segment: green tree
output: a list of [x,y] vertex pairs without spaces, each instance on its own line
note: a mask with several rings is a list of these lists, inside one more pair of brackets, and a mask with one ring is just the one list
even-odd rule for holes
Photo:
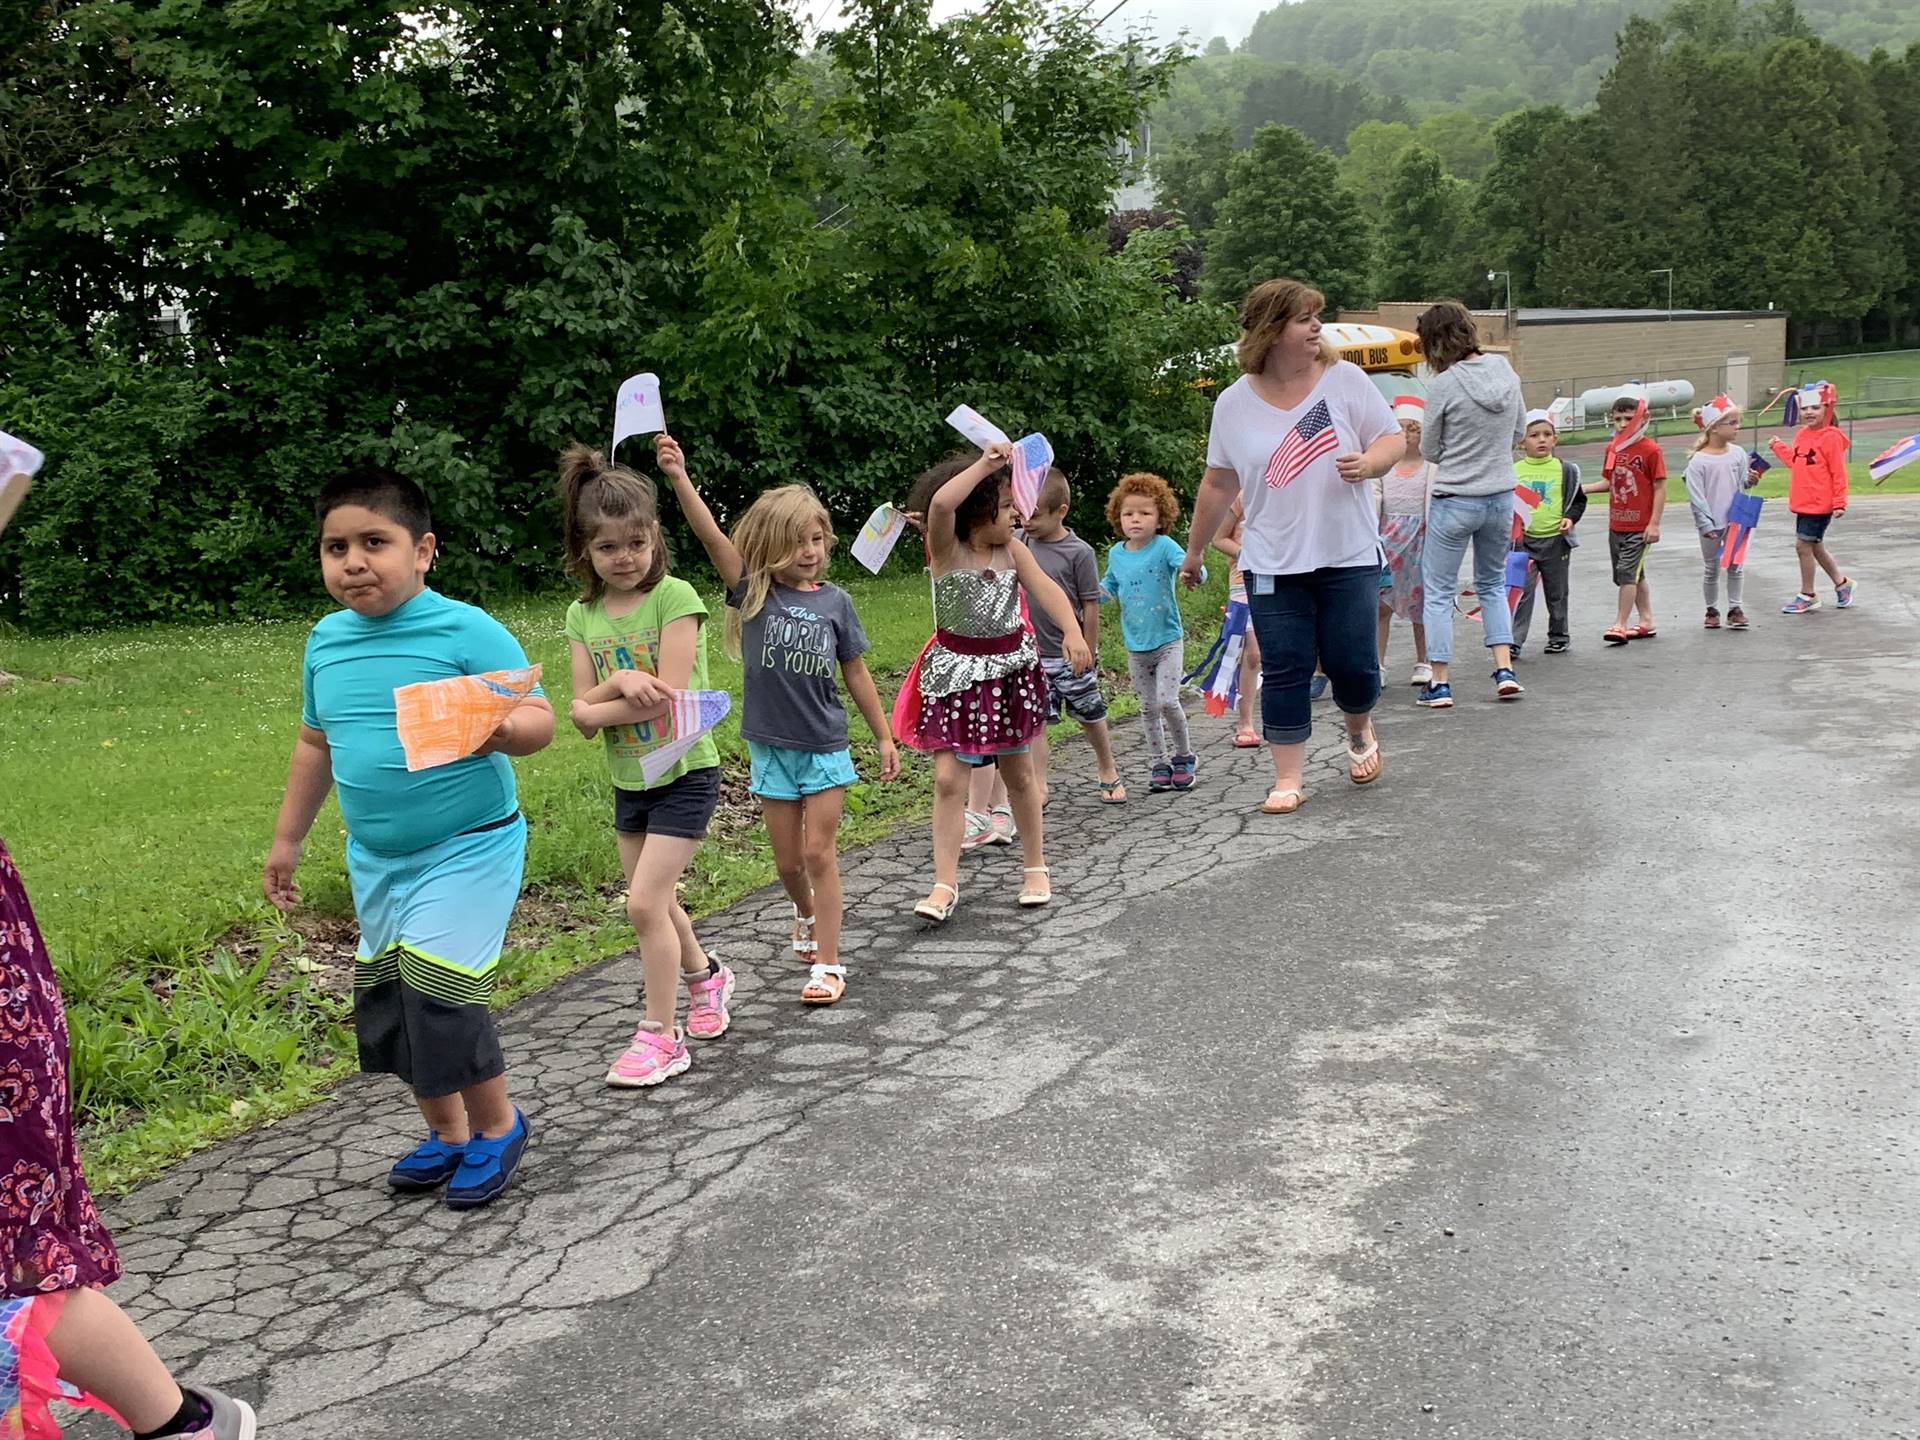
[[1462,183],[1448,174],[1436,152],[1417,144],[1404,151],[1397,160],[1376,222],[1379,236],[1374,288],[1383,299],[1425,299],[1453,292],[1462,276],[1458,236]]
[[1472,274],[1466,293],[1492,303],[1482,277],[1487,269],[1509,271],[1515,294],[1537,304],[1541,297],[1539,278],[1547,237],[1547,208],[1571,196],[1563,178],[1553,173],[1550,155],[1566,151],[1565,138],[1572,119],[1556,105],[1521,110],[1499,122],[1493,129],[1494,161],[1466,209],[1459,238]]
[[1373,203],[1386,192],[1395,164],[1402,152],[1414,143],[1414,129],[1405,123],[1368,120],[1360,123],[1346,137],[1345,150],[1338,163],[1340,178],[1349,190],[1365,204]]
[[1236,302],[1248,288],[1263,280],[1287,274],[1311,283],[1324,292],[1331,307],[1351,307],[1367,300],[1371,239],[1368,223],[1356,199],[1341,185],[1333,158],[1295,129],[1270,124],[1254,134],[1252,146],[1235,156],[1229,167],[1227,190],[1216,211],[1216,223],[1205,239],[1204,292],[1218,300]]
[[1226,189],[1228,166],[1236,152],[1232,131],[1221,127],[1169,145],[1156,154],[1152,164],[1159,200],[1181,213],[1195,233],[1202,234],[1212,226],[1216,208]]
[[1460,179],[1472,181],[1481,178],[1492,164],[1494,157],[1492,129],[1485,116],[1457,110],[1432,115],[1420,122],[1414,133],[1417,141],[1437,155],[1446,172]]
[[1920,316],[1920,41],[1915,41],[1898,58],[1883,51],[1874,53],[1868,64],[1869,87],[1882,105],[1889,133],[1889,168],[1898,187],[1894,232],[1903,263],[1904,279],[1888,288],[1887,301],[1889,338],[1899,342],[1910,339],[1915,318]]

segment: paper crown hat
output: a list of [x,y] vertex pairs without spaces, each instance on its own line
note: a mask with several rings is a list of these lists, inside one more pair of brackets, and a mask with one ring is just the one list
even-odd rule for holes
[[1545,423],[1554,427],[1557,434],[1557,425],[1549,411],[1543,408],[1536,408],[1527,411],[1524,417],[1523,430],[1530,429],[1535,423]]
[[1726,395],[1721,394],[1694,410],[1693,415],[1694,422],[1699,429],[1707,430],[1731,414],[1737,413],[1739,409]]
[[1393,414],[1396,421],[1423,421],[1425,407],[1425,400],[1418,396],[1407,394],[1395,395],[1392,404]]

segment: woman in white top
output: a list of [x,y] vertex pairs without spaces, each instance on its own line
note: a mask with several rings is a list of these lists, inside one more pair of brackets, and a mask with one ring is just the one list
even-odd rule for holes
[[1311,722],[1309,686],[1318,659],[1344,717],[1352,782],[1365,785],[1380,776],[1383,761],[1370,715],[1382,690],[1374,624],[1382,555],[1372,481],[1403,455],[1402,434],[1384,398],[1358,367],[1342,361],[1320,330],[1324,296],[1299,281],[1281,279],[1258,284],[1244,299],[1237,358],[1244,374],[1216,399],[1208,440],[1207,467],[1197,496],[1182,573],[1189,585],[1198,585],[1204,551],[1237,494],[1245,514],[1239,561],[1246,578],[1250,616],[1262,655],[1262,728],[1274,762],[1274,782],[1262,810],[1289,814],[1304,802],[1302,775]]

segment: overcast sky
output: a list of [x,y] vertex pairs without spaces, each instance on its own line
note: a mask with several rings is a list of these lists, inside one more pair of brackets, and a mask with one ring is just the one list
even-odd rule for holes
[[[1280,0],[1126,0],[1111,23],[1118,27],[1130,22],[1169,41],[1185,28],[1199,45],[1219,34],[1236,43],[1247,35],[1255,18]],[[799,12],[819,23],[829,23],[839,10],[838,0],[789,0]],[[984,0],[935,0],[932,13],[937,20],[977,7]],[[1092,0],[1100,13],[1113,8],[1117,0]]]

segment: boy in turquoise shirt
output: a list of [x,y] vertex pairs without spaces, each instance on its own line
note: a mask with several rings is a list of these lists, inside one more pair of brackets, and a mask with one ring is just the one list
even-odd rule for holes
[[347,865],[361,934],[354,983],[355,1029],[362,1071],[394,1074],[411,1086],[429,1137],[390,1169],[389,1184],[405,1191],[446,1187],[445,1204],[456,1209],[484,1205],[504,1190],[525,1151],[528,1124],[509,1100],[503,1056],[488,1008],[508,921],[520,889],[526,837],[509,756],[532,754],[553,738],[554,713],[536,686],[473,754],[447,765],[409,772],[398,733],[394,690],[406,685],[527,665],[520,644],[490,615],[425,587],[437,547],[426,497],[413,482],[390,472],[371,470],[339,476],[323,488],[317,503],[322,577],[330,595],[344,607],[314,625],[303,661],[301,725],[262,883],[268,900],[284,912],[298,903],[294,874],[302,845],[330,789],[336,788],[348,834]]
[[1530,626],[1536,591],[1545,590],[1549,629],[1546,654],[1564,653],[1570,646],[1568,605],[1571,552],[1577,543],[1572,534],[1587,505],[1578,466],[1556,457],[1557,427],[1546,409],[1534,409],[1525,416],[1521,459],[1515,464],[1516,482],[1538,495],[1540,502],[1531,509],[1524,533],[1514,548],[1524,550],[1531,560],[1526,582],[1513,616],[1513,656],[1518,660]]

